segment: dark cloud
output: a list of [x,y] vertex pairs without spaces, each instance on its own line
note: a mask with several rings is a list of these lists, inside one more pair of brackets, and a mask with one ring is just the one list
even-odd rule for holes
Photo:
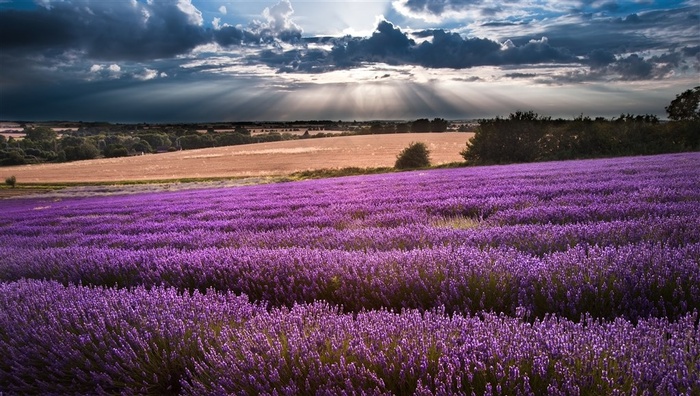
[[653,77],[654,66],[652,62],[644,59],[636,54],[632,54],[626,57],[618,59],[616,62],[610,65],[609,70],[620,75],[623,80],[639,80]]
[[449,1],[429,0],[405,0],[405,6],[409,9],[413,11],[420,12],[429,12],[436,15],[442,14],[449,5]]
[[[207,29],[201,13],[187,0],[43,0],[32,6],[15,7],[0,0],[0,84],[1,89],[0,116],[42,114],[42,118],[83,118],[93,110],[96,119],[116,119],[106,115],[122,109],[130,120],[182,117],[193,119],[212,119],[202,103],[214,101],[238,108],[244,116],[276,104],[273,99],[262,99],[256,89],[266,87],[265,95],[275,96],[277,87],[291,93],[291,81],[316,80],[318,88],[326,84],[321,76],[274,76],[269,72],[310,74],[365,67],[369,64],[411,65],[439,69],[473,69],[472,76],[450,71],[450,82],[481,82],[522,78],[541,84],[574,84],[586,81],[613,83],[618,81],[690,78],[692,72],[700,70],[699,17],[696,7],[675,6],[654,10],[654,2],[640,3],[603,2],[590,0],[566,3],[578,11],[551,12],[557,2],[547,0],[525,6],[512,0],[495,4],[484,0],[397,0],[393,1],[416,16],[463,16],[459,25],[451,24],[452,31],[430,23],[431,29],[410,31],[383,19],[368,37],[304,37],[302,29],[293,22],[294,11],[289,0],[282,0],[264,10],[257,20],[232,27],[217,20]],[[391,79],[380,66],[375,83],[400,88],[407,77],[400,74],[411,68],[392,68]],[[406,96],[420,94],[421,100],[411,103],[413,110],[434,103],[429,91],[416,88]],[[241,92],[256,92],[257,103],[251,101]],[[489,76],[480,66],[500,68]],[[545,9],[552,13],[545,18],[536,13]],[[285,104],[298,105],[289,94]]]
[[682,50],[685,56],[692,57],[700,55],[700,46],[692,46],[688,47],[684,47],[683,50]]
[[570,53],[568,49],[562,48],[557,48],[549,44],[548,37],[543,37],[539,40],[530,40],[527,44],[520,46],[514,46],[503,51],[501,64],[523,64],[546,63],[575,63],[579,61]]
[[[626,80],[653,79],[667,77],[674,68],[684,69],[700,69],[700,58],[692,54],[697,54],[698,30],[697,10],[687,7],[677,9],[659,10],[633,14],[619,18],[573,18],[574,22],[560,23],[542,27],[533,33],[549,37],[549,44],[554,48],[563,48],[591,68],[592,72],[575,77],[586,76],[593,79],[602,79],[606,74],[611,78]],[[511,41],[520,47],[531,39],[532,32],[527,35],[510,37]],[[651,52],[664,54],[650,57],[639,55]]]
[[367,38],[346,37],[334,40],[332,50],[328,52],[318,50],[310,51],[295,50],[284,52],[267,51],[257,59],[271,66],[276,67],[283,71],[319,72],[338,69],[357,67],[367,62],[379,62],[395,65],[416,65],[431,68],[440,68],[461,69],[479,66],[495,66],[546,63],[575,63],[579,61],[566,50],[551,46],[546,38],[530,41],[521,46],[516,46],[510,42],[506,45],[488,39],[476,38],[465,38],[458,34],[439,29],[417,32],[414,37],[431,38],[418,44],[399,28],[387,21],[381,21],[372,35]]
[[[32,10],[0,10],[0,46],[5,66],[17,63],[28,54],[71,52],[83,53],[86,59],[109,61],[145,61],[168,58],[186,54],[200,44],[215,43],[227,48],[273,44],[279,40],[294,44],[296,48],[290,51],[268,50],[248,56],[247,63],[258,61],[283,71],[312,73],[358,66],[368,62],[381,62],[395,65],[406,64],[437,68],[459,68],[546,63],[584,63],[595,69],[605,69],[615,61],[615,54],[639,53],[651,49],[658,49],[668,45],[668,37],[651,37],[638,32],[660,23],[676,25],[693,21],[684,9],[633,14],[623,18],[554,25],[534,34],[542,39],[533,40],[533,35],[510,37],[504,43],[488,38],[466,37],[441,29],[424,30],[408,34],[388,21],[381,21],[372,35],[366,38],[350,37],[327,39],[333,50],[310,50],[306,48],[314,39],[303,39],[301,28],[292,22],[293,9],[289,0],[284,0],[264,10],[261,20],[254,20],[246,27],[225,26],[215,29],[204,29],[199,12],[187,1],[169,0],[155,0],[151,2],[109,2],[93,0],[75,0],[62,2],[51,2],[51,8],[39,7]],[[471,7],[486,7],[481,0],[409,0],[402,3],[411,9],[438,13]],[[648,60],[619,60],[612,70],[627,78],[641,78],[651,75]],[[516,26],[524,22],[495,21],[481,26],[499,27]],[[691,57],[698,52],[697,46],[685,46],[684,54]],[[599,7],[614,10],[613,2]],[[582,8],[591,7],[592,2],[582,2]],[[412,37],[419,39],[430,39],[417,44]],[[679,60],[667,64],[678,65]]]
[[213,32],[213,38],[216,43],[225,47],[236,46],[246,43],[251,43],[257,41],[257,36],[244,30],[230,26],[226,26]]
[[470,9],[479,9],[486,15],[497,12],[498,7],[492,7],[489,2],[482,0],[404,0],[397,3],[412,16],[417,17],[421,15],[426,15],[441,16],[447,12],[451,12]]
[[454,68],[456,69],[498,63],[497,59],[501,48],[501,44],[487,39],[472,38],[466,39],[462,38],[459,34],[446,32],[442,30],[434,30],[432,42],[426,41],[416,48],[414,57],[417,64],[429,67]]
[[504,75],[504,77],[508,78],[519,79],[523,78],[526,79],[531,79],[538,76],[537,74],[533,73],[509,73]]
[[481,26],[488,27],[508,27],[519,26],[523,24],[509,21],[496,21],[494,22],[486,22],[481,24]]
[[627,23],[631,23],[635,24],[642,23],[642,19],[640,18],[638,14],[634,13],[636,14],[631,14],[626,17],[622,22]]
[[[582,0],[562,2],[555,0],[542,0],[535,2],[522,2],[511,0],[496,2],[485,0],[395,0],[393,4],[395,9],[401,14],[413,18],[431,21],[452,18],[463,20],[465,15],[471,18],[483,18],[485,22],[494,26],[537,20],[554,19],[559,16],[568,15],[575,15],[591,17],[614,18],[619,22],[629,24],[644,23],[649,14],[661,9],[678,8],[682,6],[682,2],[669,2],[661,0],[655,0],[626,2]],[[693,6],[691,1],[690,11],[695,7],[693,14],[697,20],[697,6]]]
[[142,61],[172,57],[187,53],[199,45],[215,42],[223,46],[272,43],[276,40],[295,42],[301,38],[302,30],[290,20],[293,10],[288,0],[282,0],[277,5],[265,9],[262,21],[254,21],[246,28],[225,26],[218,30],[204,29],[201,14],[188,1],[160,0],[145,2],[86,0],[76,0],[64,2],[51,2],[49,7],[39,7],[29,10],[0,10],[0,50],[5,53],[20,55],[48,50],[55,51],[82,51],[89,59],[106,60],[129,60]]
[[0,50],[22,53],[40,51],[45,49],[83,51],[89,58],[109,60],[143,60],[170,57],[184,53],[208,40],[206,33],[198,23],[196,11],[187,9],[175,1],[155,1],[150,4],[126,2],[128,1],[111,2],[84,0],[77,2],[52,2],[50,8],[39,7],[33,10],[6,10],[0,12]]
[[61,13],[55,14],[43,8],[35,11],[17,10],[6,10],[0,12],[0,47],[5,51],[21,49],[28,51],[33,51],[60,46],[65,47],[67,43],[76,43],[80,38],[77,31],[73,28],[71,18]]
[[615,61],[615,56],[612,52],[600,49],[595,49],[588,54],[588,64],[593,68],[599,68],[607,66]]
[[411,47],[415,45],[415,42],[388,21],[381,21],[378,25],[375,31],[370,38],[361,41],[360,52],[364,52],[376,56],[402,56],[407,55]]

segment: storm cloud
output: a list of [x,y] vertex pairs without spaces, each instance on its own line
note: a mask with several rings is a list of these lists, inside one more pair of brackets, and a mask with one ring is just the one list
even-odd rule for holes
[[280,68],[280,71],[319,72],[360,66],[368,62],[379,62],[391,65],[413,65],[434,68],[464,69],[479,66],[494,66],[545,63],[573,63],[581,61],[573,56],[568,50],[551,46],[546,37],[531,40],[523,45],[517,46],[509,41],[502,43],[487,39],[466,37],[440,29],[418,32],[417,37],[431,39],[418,43],[391,23],[385,20],[380,22],[374,32],[369,38],[354,38],[348,37],[331,41],[334,45],[330,51],[306,51],[296,50],[276,54],[269,50],[259,59],[269,65]]
[[[0,118],[69,115],[123,113],[114,119],[146,118],[148,112],[164,119],[177,110],[179,118],[238,118],[253,114],[250,103],[282,111],[281,103],[260,95],[316,93],[343,89],[353,95],[386,95],[393,100],[406,94],[400,87],[411,80],[411,94],[421,94],[422,100],[403,98],[410,107],[435,101],[455,115],[460,105],[449,105],[448,95],[430,95],[431,90],[450,88],[451,84],[480,86],[480,98],[488,84],[509,84],[583,87],[580,83],[609,84],[668,82],[665,86],[696,85],[700,65],[700,4],[695,0],[685,2],[663,1],[605,3],[582,0],[495,3],[483,0],[385,0],[385,15],[374,14],[361,29],[351,29],[349,34],[305,35],[305,23],[332,25],[336,19],[320,20],[313,14],[299,15],[289,0],[242,4],[216,0],[148,0],[114,1],[92,0],[0,0]],[[304,1],[298,8],[313,12],[313,4]],[[283,104],[294,107],[303,105],[287,98]],[[253,12],[240,14],[241,6]],[[355,107],[366,101],[353,99]],[[345,13],[360,6],[342,8]],[[457,93],[451,99],[462,104]],[[359,89],[362,83],[373,89]]]
[[[72,52],[85,58],[102,61],[131,61],[140,62],[186,55],[199,46],[215,44],[225,48],[260,47],[260,52],[246,54],[248,63],[256,60],[285,72],[317,72],[357,67],[367,62],[375,62],[458,69],[474,67],[550,63],[581,63],[600,70],[614,62],[619,53],[615,70],[625,78],[651,76],[650,64],[653,60],[637,58],[628,54],[646,50],[664,48],[673,37],[650,38],[639,31],[661,23],[693,21],[683,10],[632,14],[624,18],[556,24],[529,35],[493,38],[469,36],[439,28],[406,32],[387,20],[381,20],[369,37],[344,37],[326,39],[332,48],[308,48],[311,41],[304,38],[302,29],[293,20],[294,11],[290,2],[285,0],[263,10],[260,19],[254,19],[246,26],[216,25],[214,29],[206,28],[201,14],[190,0],[156,0],[144,2],[108,2],[93,0],[56,1],[42,0],[39,7],[29,10],[0,10],[0,47],[3,53],[3,63],[13,66],[12,58],[33,55],[46,62]],[[483,7],[487,4],[480,0],[405,0],[393,4],[438,15],[454,10]],[[686,46],[679,50],[692,59],[693,46]],[[274,46],[277,42],[295,45],[293,49]],[[490,22],[488,26],[514,26],[510,23]],[[675,35],[693,35],[682,30]],[[572,2],[570,7],[586,5]],[[516,6],[505,1],[504,6]]]
[[143,60],[170,57],[187,52],[196,46],[208,42],[207,34],[202,28],[201,16],[188,0],[166,0],[144,3],[121,1],[80,0],[68,2],[46,1],[43,6],[32,10],[7,10],[0,13],[0,47],[5,51],[30,53],[44,50],[83,51],[89,58],[109,60]]

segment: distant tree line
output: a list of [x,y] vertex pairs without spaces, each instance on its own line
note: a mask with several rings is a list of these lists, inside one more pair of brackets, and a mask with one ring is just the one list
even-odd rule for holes
[[467,163],[473,165],[498,164],[635,155],[643,155],[700,150],[700,86],[682,93],[666,108],[671,122],[662,122],[654,115],[635,116],[627,114],[613,119],[578,117],[572,120],[553,119],[539,115],[531,111],[513,113],[507,118],[500,118],[481,120],[475,134],[467,143],[467,147],[461,154]]
[[[250,131],[251,123],[236,124],[231,130],[217,131],[212,126],[192,125],[174,125],[152,126],[99,123],[87,124],[75,130],[64,130],[59,133],[47,126],[24,127],[25,136],[21,139],[6,138],[0,134],[0,166],[31,164],[50,162],[65,162],[103,157],[108,158],[172,151],[278,141],[305,138],[314,138],[338,136],[337,133],[323,132],[327,130],[339,130],[342,126],[331,121],[296,121],[279,125],[272,129],[266,124],[267,133],[253,135]],[[422,132],[445,132],[450,124],[445,119],[436,118],[432,120],[420,119],[412,122],[362,123],[352,123],[357,127],[345,131],[340,135]],[[307,131],[304,135],[290,133],[286,131],[299,131],[299,126],[306,126]],[[308,131],[319,131],[311,135]]]
[[23,139],[6,138],[0,134],[0,165],[16,165],[52,162],[65,162],[103,157],[110,158],[161,152],[264,142],[279,141],[290,138],[289,134],[271,133],[252,136],[246,128],[239,128],[230,132],[216,132],[212,130],[202,133],[193,129],[181,128],[136,130],[126,131],[120,126],[108,127],[104,126],[84,128],[74,131],[63,131],[60,135],[51,128],[44,126],[24,128],[25,135]]
[[376,121],[371,123],[369,128],[358,131],[358,134],[381,134],[404,133],[446,132],[450,126],[450,122],[441,118],[435,118],[432,120],[424,118],[409,122],[386,122]]

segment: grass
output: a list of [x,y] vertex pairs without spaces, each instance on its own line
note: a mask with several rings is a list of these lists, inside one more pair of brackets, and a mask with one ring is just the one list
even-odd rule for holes
[[[13,197],[60,190],[72,187],[128,186],[151,185],[156,185],[160,184],[167,185],[195,183],[206,183],[231,181],[250,182],[249,184],[260,184],[297,181],[328,178],[389,173],[404,171],[391,167],[344,167],[342,168],[324,168],[295,172],[286,176],[261,176],[257,177],[245,176],[208,177],[166,179],[103,181],[37,183],[27,182],[29,183],[19,182],[13,187],[6,184],[0,185],[0,198]],[[422,168],[422,170],[464,167],[465,163],[453,162]]]
[[325,168],[295,172],[285,179],[291,181],[298,180],[317,179],[348,176],[367,175],[418,170],[444,169],[464,167],[466,164],[462,162],[451,162],[447,163],[414,169],[398,169],[394,167],[368,167],[364,168],[360,167]]
[[432,226],[439,228],[464,229],[473,229],[478,227],[481,222],[477,219],[471,217],[459,216],[455,216],[451,217],[439,217],[432,221]]
[[387,167],[362,168],[358,167],[345,167],[343,168],[326,168],[302,171],[292,173],[288,178],[292,180],[299,180],[316,179],[337,177],[361,175],[365,175],[387,173],[394,172],[395,168]]

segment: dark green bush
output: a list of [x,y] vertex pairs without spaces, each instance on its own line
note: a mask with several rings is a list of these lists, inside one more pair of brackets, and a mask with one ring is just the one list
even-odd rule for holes
[[63,150],[66,160],[69,161],[84,160],[97,158],[100,153],[98,149],[94,145],[87,141],[85,141],[80,144],[76,146],[68,146]]
[[108,146],[107,147],[104,152],[105,157],[110,158],[125,157],[129,155],[128,149],[121,145],[117,145],[113,144]]
[[426,167],[430,166],[429,151],[424,143],[420,142],[412,142],[409,146],[402,150],[400,154],[397,157],[395,164],[395,168],[400,169],[409,169]]
[[12,150],[7,151],[3,150],[0,150],[0,165],[5,166],[17,165],[21,165],[26,164],[25,155],[24,151],[20,149]]

